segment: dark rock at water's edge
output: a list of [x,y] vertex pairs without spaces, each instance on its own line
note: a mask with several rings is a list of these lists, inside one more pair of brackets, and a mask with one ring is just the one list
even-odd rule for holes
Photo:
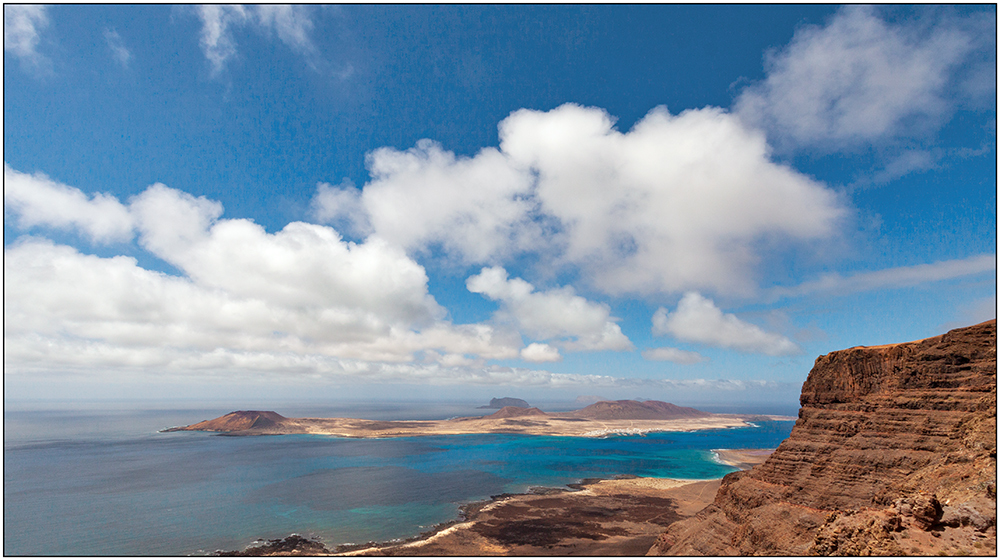
[[871,556],[908,555],[995,555],[997,550],[996,499],[997,465],[996,320],[919,341],[836,351],[818,358],[802,388],[800,415],[789,437],[760,466],[725,476],[713,503],[691,518],[671,524],[650,550],[650,554],[697,556],[768,555],[780,556],[823,555]]
[[243,551],[216,551],[213,556],[227,557],[238,556],[306,556],[327,555],[331,553],[319,540],[306,538],[296,533],[284,538],[268,540],[262,544],[249,546]]
[[480,409],[499,409],[510,406],[510,407],[529,408],[531,407],[525,400],[511,397],[505,397],[501,398],[492,398],[489,405],[477,407]]

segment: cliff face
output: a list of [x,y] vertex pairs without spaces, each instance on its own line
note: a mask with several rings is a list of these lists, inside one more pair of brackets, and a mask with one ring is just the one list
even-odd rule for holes
[[802,388],[800,416],[791,434],[762,466],[726,476],[713,504],[694,517],[670,526],[649,553],[676,555],[932,554],[937,553],[996,554],[996,320],[919,341],[885,346],[852,348],[819,357]]

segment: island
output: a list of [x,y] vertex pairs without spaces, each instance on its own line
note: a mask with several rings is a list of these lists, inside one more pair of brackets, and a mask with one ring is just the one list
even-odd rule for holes
[[613,435],[639,435],[651,432],[684,431],[731,428],[749,426],[754,419],[794,420],[790,417],[761,415],[715,414],[660,401],[619,400],[598,402],[584,408],[569,412],[547,413],[537,408],[506,406],[491,415],[435,420],[419,420],[387,421],[350,418],[288,418],[272,411],[235,411],[218,418],[180,427],[168,428],[165,432],[188,431],[206,431],[238,436],[299,434],[326,435],[353,438],[378,438],[497,433],[553,436],[598,437]]
[[511,397],[503,397],[501,398],[493,398],[488,405],[476,407],[480,409],[500,409],[506,406],[511,406],[525,408],[530,408],[530,405],[523,399]]

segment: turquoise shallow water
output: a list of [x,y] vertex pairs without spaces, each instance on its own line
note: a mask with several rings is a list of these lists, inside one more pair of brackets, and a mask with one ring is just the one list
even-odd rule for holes
[[[533,486],[560,486],[590,477],[609,477],[620,474],[691,479],[718,478],[734,469],[712,461],[711,448],[773,448],[790,433],[793,422],[761,422],[758,427],[685,433],[666,433],[598,439],[503,435],[472,435],[366,440],[311,436],[227,437],[202,433],[157,433],[144,427],[185,414],[191,422],[190,412],[63,413],[5,413],[5,423],[18,433],[4,431],[4,555],[182,555],[241,548],[257,538],[277,538],[294,532],[322,538],[327,544],[406,538],[455,517],[461,504],[506,492],[522,492]],[[51,426],[88,424],[91,428],[56,436]]]

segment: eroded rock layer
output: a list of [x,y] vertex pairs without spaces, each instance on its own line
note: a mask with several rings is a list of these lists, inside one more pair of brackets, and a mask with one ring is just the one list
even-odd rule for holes
[[915,342],[874,347],[858,347],[819,356],[802,389],[800,416],[791,434],[761,466],[726,476],[713,504],[694,517],[671,525],[650,550],[651,554],[688,555],[791,555],[996,554],[996,324],[995,320]]

